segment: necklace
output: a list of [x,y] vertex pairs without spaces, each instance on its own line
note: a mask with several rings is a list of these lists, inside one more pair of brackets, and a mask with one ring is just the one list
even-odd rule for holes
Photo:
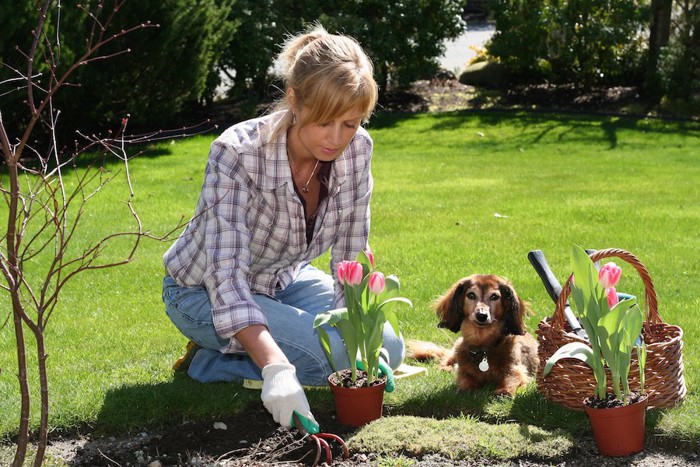
[[[312,171],[308,179],[305,184],[301,187],[301,191],[304,193],[308,193],[309,191],[309,184],[317,168],[319,163],[319,159],[316,159],[316,162]],[[289,152],[287,151],[288,156],[291,163],[291,165],[294,171],[297,175],[298,176],[300,175],[298,171],[295,163],[293,158]]]

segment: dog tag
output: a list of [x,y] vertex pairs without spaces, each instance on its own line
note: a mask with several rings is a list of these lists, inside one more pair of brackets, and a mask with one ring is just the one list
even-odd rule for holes
[[489,366],[486,355],[485,355],[481,362],[479,363],[478,367],[481,372],[485,372],[489,370]]

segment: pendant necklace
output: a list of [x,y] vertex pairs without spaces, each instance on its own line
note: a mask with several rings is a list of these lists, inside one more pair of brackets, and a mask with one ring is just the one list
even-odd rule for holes
[[[308,179],[305,184],[301,187],[301,191],[304,193],[309,193],[309,184],[317,168],[319,163],[319,159],[316,159],[316,163]],[[290,153],[287,151],[288,156],[291,163],[291,165],[295,173],[299,176],[299,173],[296,166],[294,162],[294,160]]]

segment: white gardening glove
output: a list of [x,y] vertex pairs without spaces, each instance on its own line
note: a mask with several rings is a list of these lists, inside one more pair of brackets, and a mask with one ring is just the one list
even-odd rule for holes
[[272,414],[274,421],[287,428],[292,427],[292,414],[295,410],[305,417],[315,422],[303,389],[296,376],[296,371],[294,365],[287,363],[275,363],[266,365],[262,370],[263,384],[261,398],[266,409]]

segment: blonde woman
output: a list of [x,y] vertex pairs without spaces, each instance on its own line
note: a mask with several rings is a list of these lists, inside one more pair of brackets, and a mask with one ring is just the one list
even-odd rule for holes
[[[273,113],[232,126],[212,143],[199,202],[187,227],[163,257],[166,270],[162,295],[167,313],[177,328],[191,341],[186,355],[179,361],[181,370],[186,368],[190,377],[202,382],[225,381],[239,382],[245,378],[263,380],[262,401],[277,423],[289,428],[293,409],[314,420],[302,385],[327,385],[326,378],[332,371],[312,326],[315,314],[343,305],[342,288],[335,278],[308,263],[331,249],[330,271],[342,260],[353,260],[359,251],[367,248],[370,225],[370,201],[373,184],[370,168],[373,144],[362,124],[368,121],[378,98],[371,62],[356,41],[346,36],[330,34],[319,26],[286,41],[276,63],[285,84],[285,93]],[[383,336],[391,367],[398,368],[404,356],[403,340],[387,325]],[[340,338],[335,329],[329,328],[337,369],[349,366]]]

